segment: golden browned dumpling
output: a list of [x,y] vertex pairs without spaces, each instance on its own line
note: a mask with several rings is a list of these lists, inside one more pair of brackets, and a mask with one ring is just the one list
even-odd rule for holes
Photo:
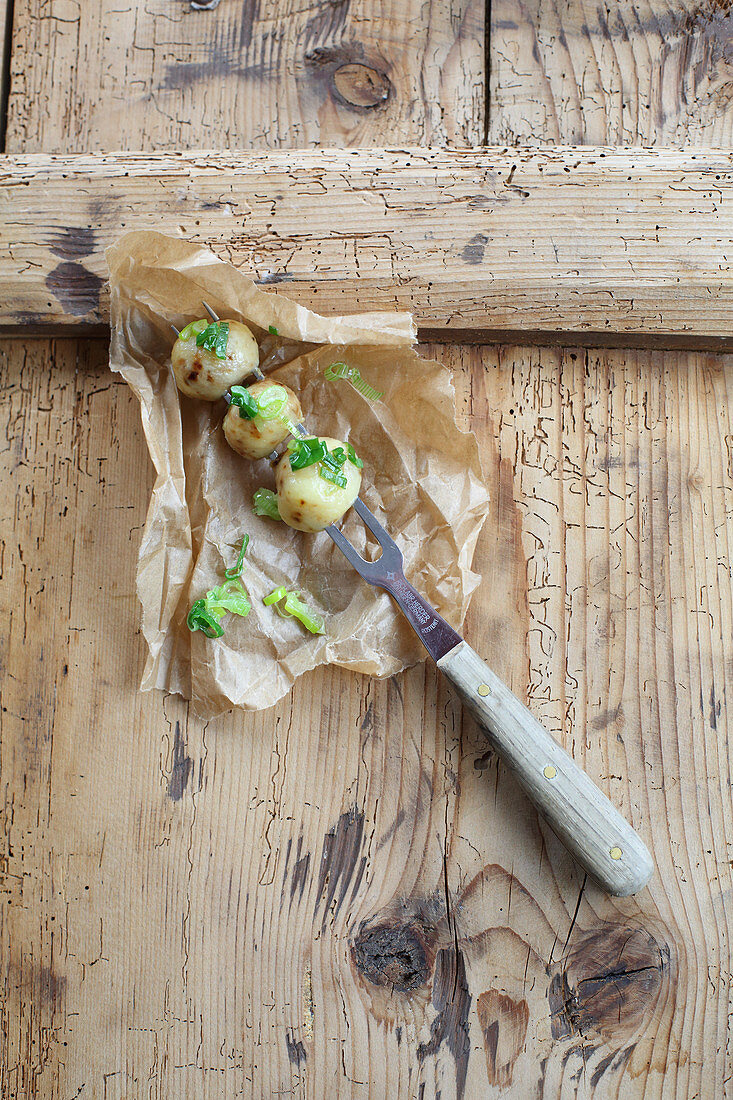
[[[237,321],[228,321],[229,330],[224,359],[218,358],[214,351],[197,345],[195,332],[186,339],[178,338],[173,347],[171,355],[171,364],[178,388],[184,395],[208,401],[215,401],[222,397],[232,385],[237,384],[250,375],[259,364],[259,348],[254,336],[246,325]],[[184,328],[182,336],[187,334]]]
[[[227,441],[232,448],[242,456],[252,459],[261,459],[270,454],[276,446],[286,438],[290,431],[287,421],[298,422],[302,420],[302,410],[297,396],[290,388],[282,384],[266,380],[253,383],[245,389],[256,400],[267,395],[267,391],[284,391],[287,398],[285,404],[276,417],[267,418],[259,414],[253,419],[243,418],[240,413],[240,408],[233,403],[224,418],[223,428]],[[268,404],[265,400],[265,411]]]
[[[275,470],[278,505],[281,517],[290,527],[314,534],[340,519],[358,496],[361,483],[361,470],[347,458],[339,472],[346,480],[346,486],[342,487],[323,478],[320,473],[321,462],[294,471],[291,466],[290,456],[287,452],[280,460]],[[347,449],[347,445],[336,439],[319,437],[331,452],[338,448]]]

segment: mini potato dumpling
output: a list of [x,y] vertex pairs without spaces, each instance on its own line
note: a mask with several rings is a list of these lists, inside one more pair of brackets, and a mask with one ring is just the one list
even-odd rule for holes
[[178,389],[187,396],[209,401],[215,401],[222,397],[231,386],[239,383],[259,365],[259,347],[249,327],[237,321],[229,321],[229,332],[226,349],[226,359],[219,359],[212,350],[197,346],[195,334],[184,340],[179,337],[174,344],[171,355],[171,363]]
[[[226,439],[230,446],[239,454],[249,459],[261,459],[270,454],[274,448],[286,438],[289,433],[288,425],[278,418],[266,419],[258,416],[251,420],[240,416],[240,411],[237,406],[231,405],[224,419],[223,426]],[[287,403],[281,414],[294,421],[301,421],[303,416],[301,406],[297,396],[290,388],[280,383],[274,383],[265,379],[247,387],[247,391],[256,399],[276,385],[287,393]]]
[[[338,521],[353,504],[359,493],[362,475],[360,469],[347,459],[340,471],[347,480],[347,485],[342,488],[320,477],[320,462],[294,471],[291,467],[289,452],[280,459],[275,471],[279,512],[284,522],[295,529],[311,533],[321,531],[331,523]],[[328,437],[319,437],[327,445],[329,452],[339,447],[346,449],[346,444],[336,439]]]

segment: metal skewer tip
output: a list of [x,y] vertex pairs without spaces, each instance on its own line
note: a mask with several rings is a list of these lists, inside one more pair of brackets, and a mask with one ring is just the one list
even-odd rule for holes
[[175,325],[171,324],[170,326],[176,337],[180,337],[180,331]]
[[204,301],[202,301],[202,305],[213,321],[218,322],[219,318],[212,308]]

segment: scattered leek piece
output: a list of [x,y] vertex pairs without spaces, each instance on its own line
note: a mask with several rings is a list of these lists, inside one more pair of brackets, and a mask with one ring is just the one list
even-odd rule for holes
[[212,351],[218,359],[225,359],[229,335],[229,323],[218,321],[210,324],[201,332],[196,335],[196,342],[197,346]]
[[278,419],[284,423],[292,434],[296,432],[297,426],[288,413],[288,393],[281,385],[273,384],[261,393],[259,397],[255,397],[247,387],[239,386],[233,386],[230,390],[230,404],[238,407],[240,418],[253,420],[257,417],[266,420]]
[[225,570],[225,578],[229,581],[241,576],[245,556],[249,542],[249,535],[245,533],[235,567],[231,569]]
[[378,391],[362,378],[360,371],[355,367],[350,367],[347,363],[338,362],[330,365],[324,372],[325,378],[329,380],[343,379],[347,381],[370,402],[378,401],[383,395],[383,391]]
[[269,325],[269,334],[277,336],[278,334],[279,336],[278,330],[274,325]]
[[186,341],[193,336],[197,336],[205,331],[210,322],[206,319],[201,319],[190,323],[179,333],[179,339]]
[[204,597],[194,602],[187,616],[187,625],[191,631],[201,630],[208,638],[220,637],[225,633],[220,621],[227,612],[245,617],[250,613],[251,605],[248,594],[241,580],[244,558],[249,541],[249,536],[245,534],[235,567],[225,571],[225,582],[216,588],[208,591]]
[[342,447],[337,447],[329,451],[325,442],[316,438],[306,439],[293,439],[288,445],[291,467],[294,470],[305,468],[316,463],[320,463],[319,473],[322,478],[343,488],[347,486],[347,479],[341,471],[347,459],[360,469],[364,463],[357,457],[352,444],[346,444],[346,450]]
[[239,408],[239,415],[241,419],[253,419],[259,414],[259,408],[257,400],[249,391],[246,387],[240,386],[232,386],[230,390],[230,404]]
[[256,515],[263,516],[276,520],[281,520],[276,493],[271,490],[262,487],[257,489],[253,495],[253,508]]
[[287,594],[287,590],[284,586],[280,586],[265,597],[263,599],[263,603],[268,606],[286,598]]
[[291,468],[295,470],[302,469],[321,461],[327,452],[326,444],[314,437],[308,438],[291,440],[288,446]]
[[314,634],[325,634],[325,625],[323,617],[311,610],[305,602],[295,592],[288,592],[284,586],[280,586],[263,599],[263,603],[267,605],[274,605],[278,613],[283,617],[296,617],[308,631]]
[[363,468],[363,462],[356,454],[352,444],[347,442],[346,446],[349,461],[356,467],[360,469]]
[[347,485],[347,478],[322,464],[319,474],[323,479],[336,485],[341,488],[345,488]]
[[259,410],[259,414],[265,419],[273,419],[280,418],[287,403],[288,396],[286,390],[281,386],[274,384],[261,393],[257,399],[257,403]]

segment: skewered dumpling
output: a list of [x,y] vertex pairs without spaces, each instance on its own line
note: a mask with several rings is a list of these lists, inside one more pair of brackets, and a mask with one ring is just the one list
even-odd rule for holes
[[[350,445],[333,438],[313,438],[294,441],[280,460],[275,471],[279,512],[282,519],[293,528],[313,534],[341,518],[358,496],[361,483],[361,463]],[[324,448],[326,453],[321,460],[310,461],[315,454],[323,454]]]
[[213,323],[203,320],[186,326],[174,344],[171,355],[171,364],[178,388],[184,395],[213,402],[223,396],[231,386],[239,383],[259,366],[259,350],[257,342],[248,326],[238,321],[218,322]]
[[238,405],[237,399],[240,395],[235,392],[231,405],[224,419],[223,428],[228,443],[238,454],[251,459],[261,459],[270,454],[276,446],[286,438],[294,425],[301,421],[303,414],[297,395],[288,386],[263,379],[243,389],[241,396],[248,395],[251,401],[242,400]]

